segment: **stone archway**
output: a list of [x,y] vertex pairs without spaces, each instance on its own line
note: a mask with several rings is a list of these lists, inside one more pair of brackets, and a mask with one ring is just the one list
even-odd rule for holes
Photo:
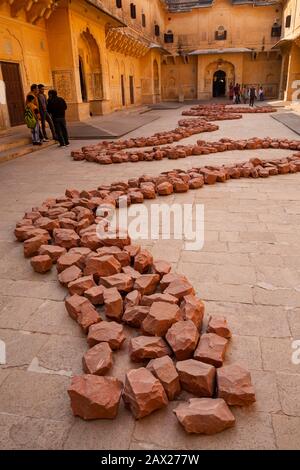
[[[224,96],[228,95],[230,84],[235,84],[235,66],[231,62],[221,59],[215,61],[208,64],[205,70],[205,92],[208,96],[212,97],[218,92],[219,94],[215,96]],[[223,85],[219,87],[219,85],[216,87],[215,83],[220,84],[222,83],[221,80],[224,80],[225,89],[224,90]]]
[[78,57],[80,81],[81,88],[82,102],[90,102],[90,115],[97,114],[101,114],[101,105],[99,102],[103,100],[103,81],[102,68],[100,56],[100,51],[96,40],[87,27],[85,31],[81,32],[78,42]]

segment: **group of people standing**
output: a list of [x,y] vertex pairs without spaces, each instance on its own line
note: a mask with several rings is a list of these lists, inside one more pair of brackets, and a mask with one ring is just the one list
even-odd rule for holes
[[43,142],[49,141],[46,128],[46,123],[48,123],[52,135],[52,139],[59,142],[59,147],[64,147],[69,145],[69,140],[65,117],[65,113],[67,106],[65,100],[57,95],[57,91],[53,89],[48,91],[48,98],[46,97],[45,90],[45,86],[42,84],[32,84],[29,92],[26,98],[25,117],[26,126],[31,129],[33,145],[42,145]]
[[238,83],[235,85],[231,83],[229,87],[229,99],[235,104],[240,104],[242,101],[244,105],[248,103],[252,108],[256,99],[259,99],[259,101],[264,101],[264,90],[262,86],[257,88],[253,85],[248,86],[242,86]]

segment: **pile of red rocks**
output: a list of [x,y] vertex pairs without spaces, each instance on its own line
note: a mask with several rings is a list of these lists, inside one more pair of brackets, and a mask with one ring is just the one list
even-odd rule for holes
[[[173,130],[164,132],[157,133],[149,137],[145,137],[133,138],[125,140],[112,141],[103,141],[96,144],[83,147],[80,151],[71,151],[72,158],[77,161],[83,160],[92,161],[103,164],[128,162],[134,162],[144,160],[159,160],[163,158],[160,154],[159,148],[155,147],[162,145],[171,144],[193,135],[205,132],[212,132],[220,129],[217,125],[209,123],[207,119],[198,119],[186,126],[181,126]],[[151,151],[145,152],[139,150],[146,147],[154,147]],[[125,149],[136,149],[136,151],[128,152],[124,152]]]
[[[237,113],[240,114],[248,113],[249,114],[268,113],[272,113],[277,111],[276,109],[270,106],[251,107],[241,106],[230,106],[223,104],[216,105],[197,105],[193,106],[188,110],[183,111],[181,115],[193,116],[197,116],[208,117],[212,120],[219,120],[234,119],[233,115]],[[217,117],[220,116],[220,119]]]
[[[102,164],[160,160],[164,158],[175,159],[183,158],[194,155],[206,155],[211,153],[222,152],[232,150],[257,149],[267,149],[265,148],[281,149],[300,150],[300,141],[283,138],[269,138],[271,137],[261,138],[256,137],[248,139],[238,139],[222,138],[217,141],[210,141],[198,140],[196,144],[181,145],[158,147],[154,147],[150,150],[141,150],[134,153],[119,151],[113,154],[113,151],[109,151],[111,154],[102,153],[99,157],[97,151],[93,150],[94,146],[84,148],[84,152],[80,152],[79,159],[86,159],[87,161]],[[186,129],[189,129],[188,124]]]

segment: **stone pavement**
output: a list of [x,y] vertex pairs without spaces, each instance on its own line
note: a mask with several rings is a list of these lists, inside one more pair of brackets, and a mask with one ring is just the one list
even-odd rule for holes
[[[146,173],[153,174],[176,167],[189,168],[200,162],[207,164],[242,161],[254,156],[277,158],[290,153],[282,150],[239,151],[203,156],[195,156],[174,162],[170,160],[116,165],[109,168],[86,162],[73,162],[69,155],[70,149],[50,148],[0,166],[0,256],[0,339],[7,344],[7,364],[0,367],[0,449],[210,449],[300,449],[300,366],[292,363],[292,340],[300,340],[300,250],[299,239],[300,217],[300,173],[266,179],[233,181],[163,198],[164,203],[203,203],[205,207],[205,246],[201,252],[184,251],[184,240],[145,240],[142,245],[150,247],[154,256],[168,259],[175,268],[188,276],[206,305],[207,313],[226,314],[233,333],[232,343],[228,351],[227,363],[238,361],[250,369],[257,392],[257,402],[252,407],[232,410],[238,419],[236,427],[211,437],[187,435],[177,422],[172,410],[177,405],[171,402],[167,410],[162,410],[136,422],[122,404],[117,420],[86,422],[72,416],[66,391],[70,375],[82,372],[81,358],[87,347],[86,340],[79,328],[66,313],[63,300],[67,292],[56,282],[56,271],[42,276],[33,272],[29,262],[23,258],[22,245],[14,242],[12,233],[16,221],[29,209],[48,197],[62,195],[66,187],[92,188],[97,185]],[[220,131],[191,137],[181,142],[193,142],[200,138],[215,140],[225,136],[234,138],[260,136],[299,138],[293,132],[267,115],[244,115],[242,120],[219,122]],[[175,127],[184,107],[177,110],[159,111],[161,118],[133,132],[127,136],[147,135]],[[116,353],[113,375],[121,378],[130,366],[125,344],[124,349]],[[85,143],[77,141],[72,143],[71,150]]]

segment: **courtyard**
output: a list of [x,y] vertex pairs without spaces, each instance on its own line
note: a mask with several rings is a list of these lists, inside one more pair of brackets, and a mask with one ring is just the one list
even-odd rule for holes
[[[23,255],[22,244],[15,242],[13,232],[16,224],[31,207],[39,206],[46,198],[63,196],[66,188],[88,189],[145,174],[154,175],[175,168],[188,169],[198,165],[217,165],[239,162],[255,157],[274,159],[292,154],[290,150],[274,149],[235,151],[188,157],[175,162],[166,160],[103,166],[83,161],[72,161],[69,152],[94,142],[76,140],[67,148],[51,147],[3,164],[0,168],[0,256],[0,339],[6,343],[6,363],[0,367],[0,449],[191,449],[300,449],[300,365],[292,363],[293,341],[300,340],[300,247],[299,242],[300,212],[299,173],[259,179],[238,179],[181,194],[173,194],[162,199],[165,204],[183,203],[204,204],[205,216],[205,242],[202,250],[197,252],[184,250],[184,240],[144,240],[140,243],[157,259],[163,258],[170,262],[174,271],[186,275],[205,304],[206,314],[225,315],[233,334],[227,351],[226,364],[237,362],[250,371],[256,394],[256,402],[250,406],[231,410],[237,419],[235,427],[213,436],[188,435],[179,424],[173,412],[176,402],[136,422],[121,400],[119,414],[115,420],[84,421],[72,415],[67,390],[72,376],[82,374],[82,356],[88,348],[85,335],[66,312],[64,302],[67,291],[58,284],[55,266],[48,274],[36,274]],[[199,139],[214,141],[226,137],[236,139],[266,136],[299,140],[299,136],[268,114],[243,114],[243,118],[233,121],[219,121],[219,131],[192,136],[183,140],[181,144],[195,143]],[[128,134],[122,138],[145,136],[175,128],[183,110],[190,106],[184,106],[179,109],[152,111],[158,118]],[[126,341],[121,350],[114,353],[115,360],[111,375],[123,380],[127,371],[135,366],[129,361]],[[185,400],[187,394],[183,391],[175,401]]]

